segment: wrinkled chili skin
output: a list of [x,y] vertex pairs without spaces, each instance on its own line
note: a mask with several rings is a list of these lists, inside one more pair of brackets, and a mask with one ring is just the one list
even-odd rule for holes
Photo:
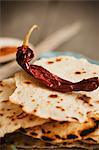
[[98,88],[99,84],[99,82],[98,77],[88,78],[90,79],[85,79],[79,82],[73,83],[69,81],[63,79],[49,72],[49,71],[42,67],[41,66],[29,64],[29,63],[32,59],[34,56],[33,51],[27,46],[21,46],[23,47],[18,47],[18,50],[16,56],[16,60],[21,67],[28,73],[45,85],[50,88],[56,91],[63,92],[63,93],[67,92],[78,91],[92,91]]

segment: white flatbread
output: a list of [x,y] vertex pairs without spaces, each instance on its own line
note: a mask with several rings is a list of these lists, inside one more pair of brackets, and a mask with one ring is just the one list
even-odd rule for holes
[[37,138],[42,140],[48,142],[55,144],[64,143],[73,143],[79,141],[90,144],[99,144],[99,116],[97,115],[93,116],[90,116],[90,117],[87,121],[83,123],[75,122],[61,122],[53,121],[48,123],[42,124],[44,125],[37,126],[33,128],[27,128],[25,134],[26,134],[34,138]]
[[[28,113],[33,114],[42,118],[46,118],[46,119],[50,118],[54,120],[61,121],[73,121],[78,120],[79,122],[83,122],[87,120],[88,113],[93,114],[99,113],[99,88],[93,91],[89,92],[79,91],[81,92],[63,93],[57,92],[50,89],[46,87],[41,84],[31,76],[24,72],[20,72],[15,75],[15,80],[17,88],[14,92],[10,97],[10,101],[16,104],[17,104],[21,105],[23,110]],[[42,59],[35,62],[34,64],[41,66],[42,66],[52,73],[62,78],[73,82],[77,82],[82,80],[85,79],[93,77],[99,77],[99,66],[94,64],[89,63],[86,59],[77,59],[72,57],[64,56],[59,56],[61,57],[57,57],[48,59]]]
[[35,126],[43,123],[47,121],[44,119],[42,119],[32,115],[29,115],[22,111],[21,107],[17,105],[13,104],[9,101],[9,97],[14,91],[16,87],[15,84],[14,78],[9,78],[11,79],[5,79],[7,80],[0,81],[0,137],[3,137],[5,134],[14,132],[16,130],[22,127],[23,128],[25,128]]

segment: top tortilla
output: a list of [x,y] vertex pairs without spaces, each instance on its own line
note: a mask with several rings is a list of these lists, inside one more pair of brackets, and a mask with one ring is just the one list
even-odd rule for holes
[[[61,121],[76,121],[83,122],[87,120],[88,114],[99,114],[99,88],[95,90],[90,92],[86,92],[82,91],[69,93],[62,93],[54,91],[46,87],[41,84],[31,76],[24,72],[20,72],[15,75],[15,79],[17,88],[14,92],[10,97],[10,101],[17,104],[21,105],[23,110],[29,114],[33,114],[42,118],[46,118],[46,119],[50,118],[54,120]],[[48,59],[41,59],[35,62],[34,64],[41,66],[42,66],[49,71],[54,74],[66,80],[72,81],[73,82],[77,82],[82,80],[85,79],[93,77],[99,77],[99,66],[94,64],[89,63],[86,59],[77,59],[73,57],[65,56],[61,56],[57,57]]]

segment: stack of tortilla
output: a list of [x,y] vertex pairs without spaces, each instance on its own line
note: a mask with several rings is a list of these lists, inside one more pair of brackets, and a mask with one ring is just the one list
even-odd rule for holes
[[[13,78],[6,79],[0,82],[0,137],[4,137],[4,135],[18,131],[22,128],[25,130],[24,134],[25,134],[33,138],[36,138],[49,143],[57,145],[62,145],[71,147],[76,146],[82,147],[82,143],[90,145],[99,144],[99,88],[93,91],[89,92],[80,91],[78,92],[63,93],[51,90],[29,75],[26,72],[22,71],[15,74]],[[89,63],[86,59],[77,59],[73,57],[65,56],[60,56],[52,58],[43,58],[33,63],[43,67],[52,73],[62,78],[63,79],[68,80],[72,82],[77,82],[88,78],[95,77],[99,77],[99,66],[94,64]]]

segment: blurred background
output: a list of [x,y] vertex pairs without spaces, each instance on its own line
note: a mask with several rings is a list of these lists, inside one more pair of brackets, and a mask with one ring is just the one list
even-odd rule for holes
[[38,24],[40,28],[36,33],[31,36],[31,43],[35,45],[36,45],[43,40],[52,33],[65,26],[70,25],[74,22],[76,21],[80,21],[83,23],[82,26],[81,31],[76,35],[67,41],[63,43],[58,47],[57,46],[57,50],[64,51],[73,51],[81,53],[89,57],[94,59],[99,60],[99,2],[90,1],[76,1],[78,2],[72,1],[67,1],[57,0],[55,1],[51,0],[41,1],[27,0],[23,0],[19,1],[19,0],[15,1],[15,0],[10,1],[8,0],[3,0],[5,1],[0,1],[0,36],[6,36],[20,38],[22,40],[25,34],[31,26],[33,24]]

